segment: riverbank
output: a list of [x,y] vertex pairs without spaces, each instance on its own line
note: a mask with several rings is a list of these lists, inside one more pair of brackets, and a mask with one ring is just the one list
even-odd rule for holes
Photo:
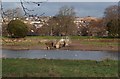
[[52,60],[42,59],[3,59],[2,62],[2,73],[3,77],[118,77],[118,61],[112,60],[97,61],[85,60],[54,60],[50,59]]
[[[59,49],[64,50],[84,50],[88,51],[86,50],[91,51],[91,50],[94,51],[118,51],[118,46],[119,48],[120,44],[118,44],[118,41],[120,41],[120,39],[107,38],[103,38],[89,37],[79,37],[81,36],[77,37],[79,36],[75,37],[74,36],[72,37],[71,38],[71,44],[69,46],[62,48]],[[52,37],[48,36],[50,37],[45,36],[41,37],[43,36],[36,36],[32,37],[28,37],[19,39],[12,39],[3,37],[2,40],[3,41],[2,44],[2,49],[18,50],[46,50],[46,47],[45,42],[47,41],[54,40],[58,40],[62,38],[60,37],[56,37],[52,36],[54,37],[50,36]]]

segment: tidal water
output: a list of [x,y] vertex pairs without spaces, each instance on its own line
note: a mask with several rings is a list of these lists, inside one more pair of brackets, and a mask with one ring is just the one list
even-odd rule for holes
[[50,59],[63,59],[78,60],[102,60],[107,59],[118,60],[118,52],[106,51],[78,51],[62,50],[2,50],[2,57],[5,58],[21,58],[36,59],[43,59],[41,58]]

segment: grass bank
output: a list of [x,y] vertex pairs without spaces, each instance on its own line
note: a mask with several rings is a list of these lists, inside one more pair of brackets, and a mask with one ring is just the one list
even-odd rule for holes
[[42,59],[3,59],[2,67],[3,67],[2,69],[3,77],[117,77],[118,75],[118,61],[110,60],[99,61],[83,60],[54,60],[50,59],[52,60]]
[[[100,50],[105,51],[109,50],[112,51],[116,51],[118,50],[118,46],[120,46],[120,44],[117,42],[120,42],[120,39],[116,38],[102,38],[98,37],[82,36],[70,36],[70,38],[72,42],[70,46],[70,47],[63,48],[63,49],[72,50]],[[2,45],[3,49],[14,49],[12,48],[19,49],[46,49],[46,46],[44,42],[48,40],[58,40],[62,38],[63,37],[57,36],[26,36],[28,37],[17,39],[18,40],[5,37],[2,37],[3,43],[2,41]]]

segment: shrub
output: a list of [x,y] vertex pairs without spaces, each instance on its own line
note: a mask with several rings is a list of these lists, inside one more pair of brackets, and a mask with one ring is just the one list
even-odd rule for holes
[[11,37],[16,38],[22,38],[26,36],[27,36],[28,30],[28,29],[27,25],[20,20],[11,20],[8,25],[7,30]]

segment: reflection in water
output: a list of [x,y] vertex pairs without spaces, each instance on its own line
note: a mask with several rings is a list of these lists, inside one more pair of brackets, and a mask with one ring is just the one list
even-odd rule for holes
[[110,59],[117,60],[118,58],[118,53],[116,52],[100,51],[75,51],[61,50],[3,50],[2,53],[3,57],[8,58],[28,58],[32,59],[36,58],[39,59],[43,58],[50,59],[70,59],[85,60],[97,60]]

